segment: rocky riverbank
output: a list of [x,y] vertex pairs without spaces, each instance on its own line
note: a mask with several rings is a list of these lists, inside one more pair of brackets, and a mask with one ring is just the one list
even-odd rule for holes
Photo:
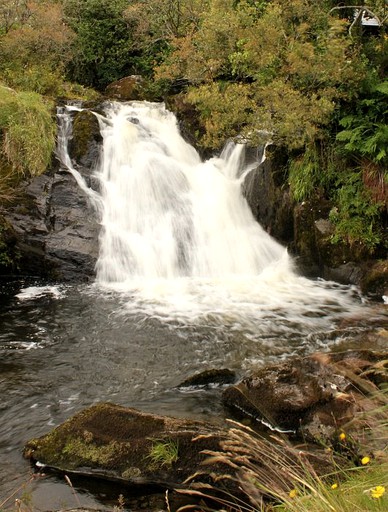
[[[262,368],[237,383],[226,387],[222,396],[226,415],[219,424],[154,415],[113,404],[101,403],[81,411],[45,436],[29,441],[24,450],[25,457],[42,467],[77,478],[81,476],[117,483],[130,494],[137,494],[150,497],[147,510],[158,510],[168,490],[170,511],[188,503],[206,503],[215,510],[221,509],[226,496],[236,504],[240,500],[249,506],[252,496],[252,473],[247,477],[247,466],[256,468],[255,499],[267,499],[259,475],[266,474],[266,483],[287,493],[293,486],[292,478],[282,477],[283,456],[279,458],[279,446],[284,456],[297,461],[301,453],[318,475],[329,474],[339,464],[344,467],[361,464],[362,457],[385,457],[383,428],[387,413],[380,407],[386,403],[386,396],[379,390],[388,380],[388,355],[386,351],[353,350],[337,353],[319,353],[303,358],[293,358],[284,362]],[[202,387],[217,377],[217,373],[208,373],[198,381]],[[257,457],[258,446],[268,454]],[[242,424],[230,422],[234,418]],[[380,335],[386,339],[386,332]]]

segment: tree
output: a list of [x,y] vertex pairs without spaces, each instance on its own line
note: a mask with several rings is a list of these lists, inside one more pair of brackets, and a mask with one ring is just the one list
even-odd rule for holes
[[[274,0],[270,2],[247,0],[212,0],[208,11],[203,16],[197,28],[186,36],[174,39],[174,50],[159,69],[159,76],[167,78],[183,77],[196,86],[189,91],[189,98],[199,109],[206,129],[205,144],[216,147],[229,136],[239,134],[255,140],[255,135],[264,129],[272,133],[272,139],[280,141],[291,148],[302,148],[321,134],[322,129],[329,121],[339,99],[350,97],[362,76],[364,68],[347,33],[347,26],[343,20],[329,16],[324,2],[319,3],[309,0]],[[226,105],[235,101],[236,120],[230,116],[228,125],[214,122],[214,116],[221,118]],[[238,112],[239,97],[235,98],[236,84],[240,84],[242,110]],[[246,107],[248,98],[250,106]]]
[[128,0],[64,0],[65,20],[76,34],[76,39],[73,46],[74,56],[68,67],[68,74],[71,79],[84,85],[91,86],[101,89],[111,82],[126,75],[134,72],[133,59],[133,40],[131,28],[124,18],[123,13],[128,5]]
[[61,4],[57,1],[32,1],[27,3],[23,2],[13,2],[14,11],[8,10],[6,18],[6,28],[0,36],[0,70],[2,77],[10,86],[26,90],[32,90],[42,94],[56,94],[58,86],[62,81],[62,77],[65,67],[72,57],[71,46],[74,34],[64,23]]
[[23,23],[29,15],[29,11],[27,3],[27,0],[3,0],[0,6],[0,35],[8,33],[11,28],[18,24]]

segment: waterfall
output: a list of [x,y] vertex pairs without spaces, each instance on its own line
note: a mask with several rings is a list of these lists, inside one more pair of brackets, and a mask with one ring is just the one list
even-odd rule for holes
[[108,114],[109,122],[100,117],[104,146],[101,173],[105,207],[102,224],[101,248],[97,275],[100,282],[122,282],[136,277],[169,279],[181,276],[217,278],[240,275],[256,276],[269,266],[288,259],[285,249],[270,237],[254,219],[247,203],[241,193],[241,181],[239,177],[244,174],[244,144],[229,144],[220,157],[201,162],[197,153],[180,135],[175,116],[159,104],[133,103],[125,105],[116,105]]
[[[326,329],[332,319],[355,310],[360,301],[356,289],[324,281],[311,281],[296,274],[292,259],[284,248],[267,234],[255,220],[241,190],[243,179],[254,166],[246,164],[243,144],[229,143],[219,156],[202,161],[197,152],[181,137],[175,116],[161,104],[143,102],[111,103],[103,115],[95,113],[99,121],[103,142],[99,167],[94,173],[100,182],[101,197],[81,183],[82,190],[91,195],[101,218],[100,252],[97,264],[96,287],[101,290],[116,290],[126,298],[125,307],[155,317],[190,322],[201,318],[211,318],[226,325],[257,331],[297,331],[301,329]],[[62,137],[61,160],[78,181],[82,180],[67,155],[66,135]]]

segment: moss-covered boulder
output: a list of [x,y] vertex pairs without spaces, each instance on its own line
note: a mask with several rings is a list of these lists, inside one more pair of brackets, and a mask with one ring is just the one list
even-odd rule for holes
[[108,403],[101,403],[80,412],[43,437],[29,441],[24,450],[25,457],[60,471],[102,478],[136,486],[155,486],[163,489],[184,487],[184,481],[197,472],[201,481],[211,481],[225,473],[225,465],[218,463],[206,469],[203,464],[207,457],[206,451],[220,450],[220,441],[225,437],[225,431],[207,423],[145,413],[134,409]]
[[[82,110],[74,114],[73,128],[73,132],[69,147],[70,156],[81,165],[90,169],[93,170],[99,157],[102,138],[98,121],[96,116],[90,110]],[[97,104],[95,110],[98,111],[102,108]]]

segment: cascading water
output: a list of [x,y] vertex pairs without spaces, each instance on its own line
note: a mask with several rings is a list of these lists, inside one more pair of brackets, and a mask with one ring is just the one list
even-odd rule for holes
[[269,236],[255,220],[241,191],[242,180],[251,167],[245,164],[244,144],[229,144],[220,156],[202,162],[197,153],[180,135],[175,116],[160,103],[134,102],[127,104],[112,103],[103,116],[97,113],[103,138],[103,147],[100,166],[96,173],[101,182],[102,196],[100,254],[97,265],[97,286],[128,294],[127,308],[154,316],[190,322],[200,317],[215,318],[224,325],[242,325],[255,331],[265,329],[262,325],[273,324],[271,330],[295,328],[299,324],[315,326],[326,323],[331,316],[354,309],[354,291],[337,285],[310,281],[295,274],[292,260],[285,249]]
[[202,163],[196,151],[180,137],[174,116],[160,105],[142,103],[116,107],[110,114],[110,123],[103,125],[104,153],[101,174],[104,190],[103,234],[101,238],[101,252],[98,264],[98,280],[105,283],[130,281],[134,278],[157,279],[172,279],[180,277],[224,278],[237,275],[257,275],[270,265],[286,258],[285,250],[269,237],[255,221],[241,192],[238,177],[243,169],[243,145],[235,145],[227,159],[223,156]]
[[[202,163],[197,153],[181,138],[174,116],[160,104],[139,103],[107,105],[104,115],[98,114],[103,142],[94,182],[100,182],[96,192],[88,187],[68,153],[72,117],[79,107],[67,107],[57,112],[60,125],[57,154],[63,169],[68,170],[94,205],[102,225],[96,283],[92,284],[59,284],[16,281],[5,295],[0,294],[0,392],[2,397],[0,431],[0,495],[9,496],[31,478],[30,469],[20,455],[26,438],[39,437],[80,409],[99,401],[109,401],[151,412],[209,420],[223,415],[218,389],[179,390],[179,384],[188,377],[209,368],[229,368],[242,375],[260,365],[296,354],[301,355],[337,344],[357,346],[357,335],[373,322],[373,310],[361,302],[357,290],[331,282],[309,280],[297,275],[287,251],[267,235],[255,221],[241,193],[241,184],[250,167],[245,162],[243,145],[228,145],[220,157]],[[33,491],[33,508],[57,510],[73,498],[67,485],[44,479]],[[357,310],[359,319],[341,323],[342,319]],[[101,502],[92,500],[89,508],[101,508]],[[375,325],[386,325],[376,317]]]

